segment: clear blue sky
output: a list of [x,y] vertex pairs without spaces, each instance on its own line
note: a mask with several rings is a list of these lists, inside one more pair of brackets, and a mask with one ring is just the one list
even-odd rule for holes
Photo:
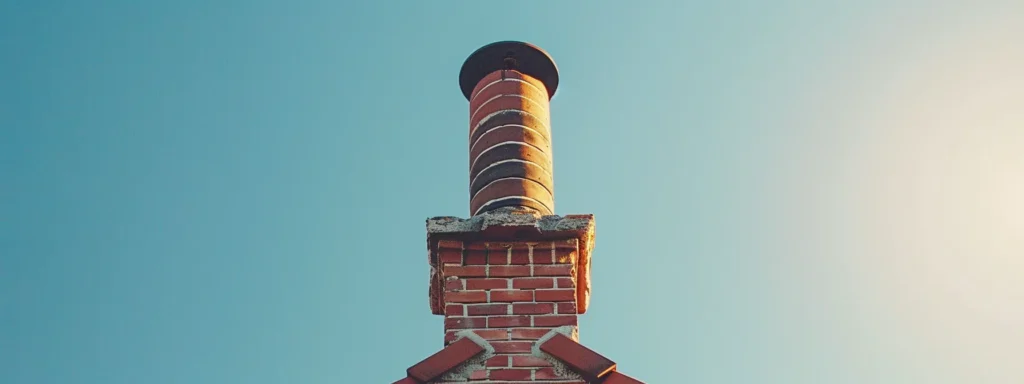
[[424,218],[467,214],[467,104],[457,86],[458,67],[471,51],[494,40],[528,40],[548,50],[559,64],[563,81],[552,104],[557,213],[594,213],[598,219],[591,310],[581,320],[581,341],[617,361],[623,371],[652,383],[1024,383],[1024,53],[1024,2],[905,1],[651,2],[645,7],[618,2],[524,2],[164,1],[6,1],[0,2],[0,384],[59,384],[387,383],[442,346],[442,320],[428,311]]

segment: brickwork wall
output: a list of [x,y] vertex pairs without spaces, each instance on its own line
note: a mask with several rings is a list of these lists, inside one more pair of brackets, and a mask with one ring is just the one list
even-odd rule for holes
[[445,345],[457,340],[456,331],[470,330],[489,342],[495,348],[495,355],[486,361],[486,369],[474,371],[470,381],[550,381],[560,379],[548,361],[531,354],[536,341],[556,327],[570,326],[575,339],[577,322],[575,268],[579,251],[577,239],[555,241],[533,242],[465,242],[445,240],[438,241],[437,252],[445,284],[444,302],[445,316]]

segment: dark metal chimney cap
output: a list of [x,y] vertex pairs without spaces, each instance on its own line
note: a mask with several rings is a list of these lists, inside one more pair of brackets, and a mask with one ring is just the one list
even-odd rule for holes
[[504,69],[513,69],[536,78],[542,82],[547,89],[549,99],[554,96],[559,80],[558,71],[554,61],[547,52],[536,46],[528,43],[515,41],[503,41],[489,44],[477,49],[467,58],[462,67],[459,76],[460,87],[467,100],[471,98],[473,90],[480,80],[492,72]]

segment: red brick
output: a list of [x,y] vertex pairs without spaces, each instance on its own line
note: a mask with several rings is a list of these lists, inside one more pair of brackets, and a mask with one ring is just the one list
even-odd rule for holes
[[532,376],[532,369],[494,369],[489,371],[489,380],[501,380],[524,381],[530,380]]
[[554,264],[554,254],[549,242],[547,246],[539,245],[533,249],[532,263],[536,264]]
[[447,291],[458,291],[464,289],[464,284],[462,279],[452,278],[448,278],[445,282],[445,286]]
[[481,370],[476,370],[470,373],[470,380],[484,380],[488,378],[488,374],[489,374],[488,370],[485,369]]
[[526,277],[530,276],[530,266],[490,266],[489,269],[489,277]]
[[519,315],[542,314],[554,314],[554,304],[550,303],[517,303],[513,305],[513,314]]
[[545,302],[549,301],[553,302],[566,301],[571,301],[575,300],[575,290],[571,289],[554,289],[550,290],[535,290],[535,295],[536,301],[540,302],[544,301]]
[[552,364],[545,359],[533,356],[527,355],[512,355],[511,358],[511,362],[513,367],[550,367]]
[[445,306],[445,316],[465,316],[464,310],[464,306],[460,304],[450,304]]
[[[499,329],[474,329],[473,332],[485,340],[509,340],[509,333],[507,330]],[[454,341],[459,337],[455,334],[459,331],[448,330],[445,336],[445,343]]]
[[461,291],[459,292],[449,292],[445,294],[445,301],[449,303],[482,303],[487,301],[487,295],[485,291]]
[[563,264],[561,265],[534,265],[533,268],[534,269],[533,276],[572,276],[572,264]]
[[514,302],[533,301],[534,299],[533,291],[513,290],[492,290],[490,296],[490,302]]
[[437,244],[437,249],[456,249],[461,250],[463,245],[462,241],[454,240],[439,240]]
[[493,250],[489,251],[488,258],[488,264],[493,265],[505,265],[509,264],[508,256],[507,251],[501,250],[503,251],[497,251]]
[[[470,104],[470,112],[474,111],[484,103],[498,95],[516,94],[528,96],[535,100],[549,100],[546,91],[542,91],[543,87],[538,89],[526,84],[520,82],[506,81],[492,84],[485,89],[480,89],[478,93],[474,95]],[[493,80],[483,82],[483,85],[490,84]]]
[[487,270],[485,266],[443,266],[444,276],[467,277],[486,277],[487,273]]
[[557,315],[553,316],[534,316],[534,326],[539,327],[554,327],[568,325],[576,326],[578,323],[577,316],[573,315]]
[[487,327],[490,328],[525,327],[531,326],[531,321],[529,316],[494,316],[487,318]]
[[456,329],[479,328],[486,328],[487,319],[480,317],[446,317],[445,322],[445,329]]
[[508,331],[504,330],[481,329],[477,329],[472,331],[482,338],[486,340],[507,340],[509,337]]
[[489,358],[485,363],[485,367],[509,367],[509,361],[510,355],[499,355]]
[[557,278],[557,287],[560,288],[575,288],[575,283],[571,277],[560,277],[562,278]]
[[519,328],[511,330],[511,338],[514,340],[537,340],[544,336],[552,330],[548,329],[540,329]]
[[466,279],[466,289],[471,290],[477,290],[482,289],[486,290],[493,289],[508,289],[508,279]]
[[577,308],[575,302],[562,302],[557,304],[557,313],[562,314],[578,314]]
[[472,250],[483,251],[487,250],[487,244],[484,242],[471,242],[473,243],[468,243],[464,244],[464,248],[467,250]]
[[547,265],[554,264],[553,256],[549,253],[545,253],[539,256],[536,254],[534,255],[532,263],[538,265]]
[[511,253],[510,260],[510,264],[521,265],[530,264],[529,251],[528,249],[513,249]]
[[438,249],[438,258],[441,264],[462,264],[462,249]]
[[554,279],[550,278],[518,278],[512,280],[512,287],[518,289],[525,289],[548,288],[554,288]]
[[466,307],[468,316],[494,315],[508,315],[508,304],[484,304],[482,305],[470,305]]
[[[511,196],[527,196],[532,200],[521,203],[546,213],[550,214],[548,207],[553,205],[553,197],[550,191],[553,187],[550,181],[532,179],[505,177],[492,181],[474,194],[470,201],[470,210],[476,212],[485,207],[494,207],[489,202]],[[471,153],[471,157],[478,158],[470,174],[476,174],[484,169],[488,164],[492,164],[500,160],[514,158],[529,159],[543,167],[550,168],[550,156],[537,146],[531,145],[520,145],[513,143],[499,144],[499,148],[493,151],[483,152],[492,147],[478,146]],[[506,114],[499,120],[502,122],[517,119],[511,114]],[[533,173],[541,178],[549,178],[545,175]],[[516,167],[514,164],[507,167]]]
[[440,264],[462,264],[462,242],[449,240],[442,240],[437,242],[437,259]]
[[465,255],[464,260],[465,265],[483,265],[487,264],[487,255],[485,251],[467,251]]
[[490,343],[494,348],[496,353],[503,353],[507,354],[514,353],[527,353],[531,352],[533,343],[532,341],[495,341]]
[[474,111],[471,112],[470,126],[476,126],[485,117],[490,114],[498,111],[511,109],[524,111],[543,119],[547,117],[549,113],[549,104],[546,98],[537,100],[525,99],[519,95],[506,95],[500,96],[493,100],[487,101]]
[[[483,153],[485,148],[489,148],[504,142],[513,141],[526,143],[535,146],[544,152],[550,153],[551,145],[547,128],[539,116],[530,117],[514,114],[506,114],[486,124],[486,129],[475,131],[471,137],[472,142],[470,151],[473,158]],[[516,243],[513,249],[529,250],[526,243]],[[471,179],[483,174],[481,169],[477,168],[471,174]],[[472,188],[479,189],[485,184],[481,183],[475,183]],[[551,177],[544,177],[545,184],[551,184]],[[508,126],[514,123],[518,126]],[[508,248],[502,250],[508,251]]]
[[421,382],[415,379],[409,377],[405,377],[405,378],[399,380],[391,384],[420,384]]

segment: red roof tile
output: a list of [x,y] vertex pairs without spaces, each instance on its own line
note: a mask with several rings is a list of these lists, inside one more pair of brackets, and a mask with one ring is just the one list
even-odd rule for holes
[[431,381],[475,356],[485,351],[484,348],[468,338],[463,338],[445,347],[445,348],[411,367],[407,371],[408,378],[417,380],[422,383]]
[[592,350],[583,346],[565,335],[557,334],[555,336],[540,345],[540,350],[560,360],[572,369],[578,373],[589,382],[600,382],[600,379],[616,369],[616,364],[612,361]]

